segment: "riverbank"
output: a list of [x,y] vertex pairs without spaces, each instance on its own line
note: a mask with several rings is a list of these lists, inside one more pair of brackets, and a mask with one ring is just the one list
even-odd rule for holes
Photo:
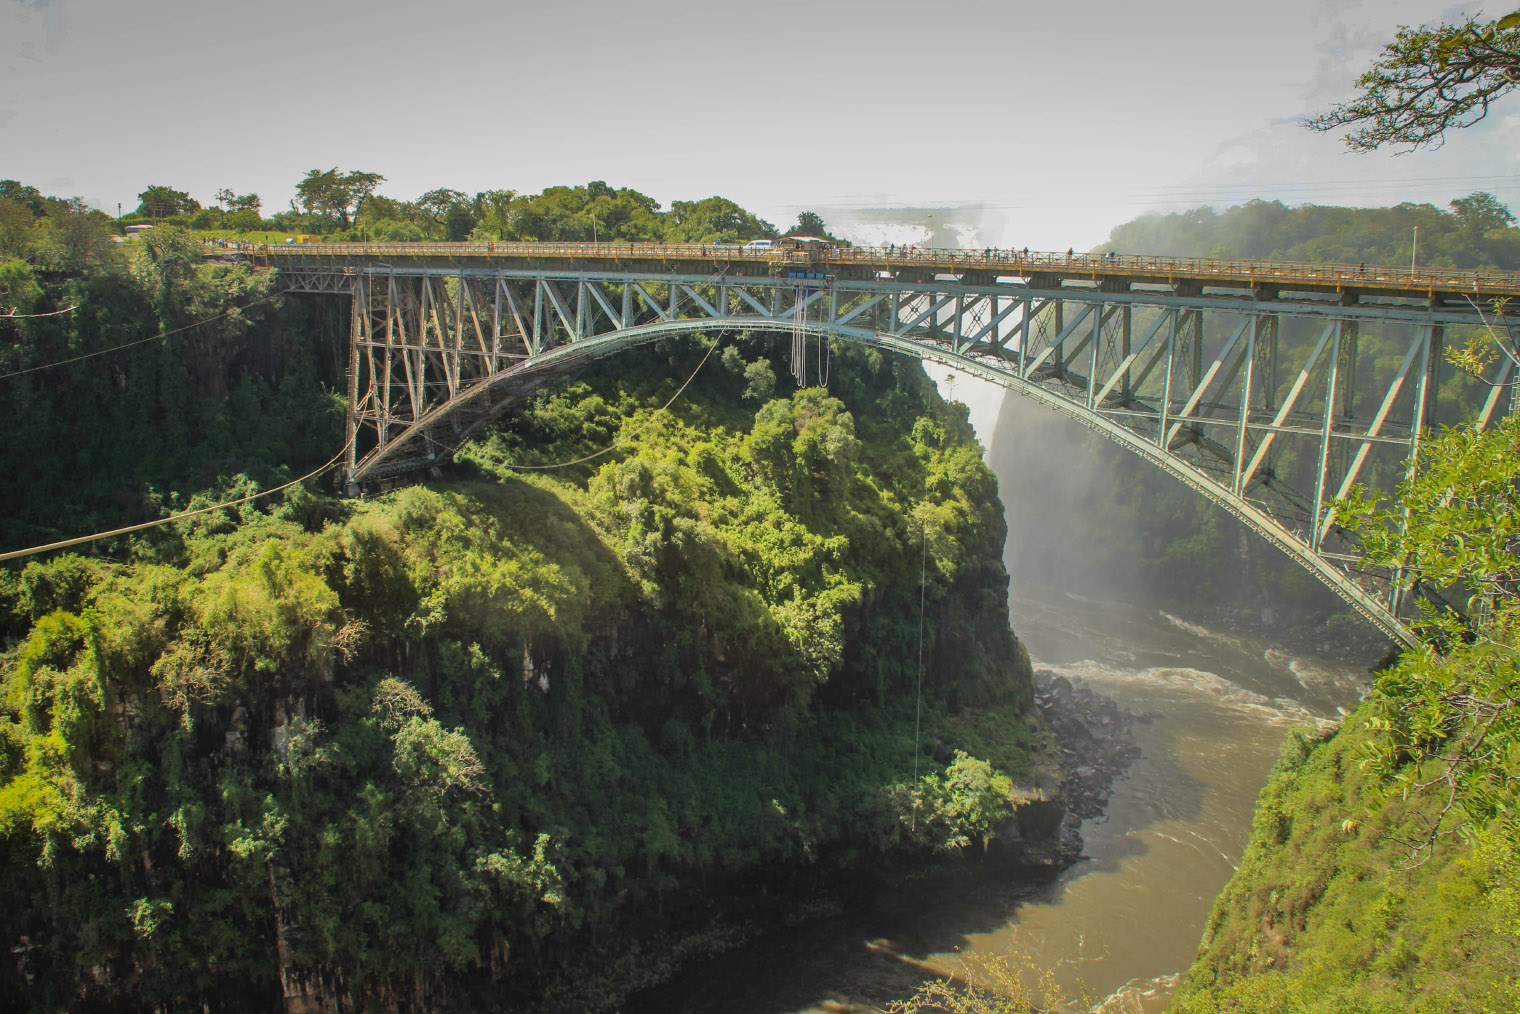
[[[836,912],[781,928],[709,962],[692,962],[639,1007],[625,1005],[623,1014],[826,1014],[879,1011],[910,996],[926,976],[960,971],[962,962],[1001,956],[1057,975],[1060,988],[1110,998],[1109,1010],[1162,1014],[1177,980],[1192,962],[1214,898],[1230,879],[1250,831],[1256,799],[1289,728],[1336,719],[1336,704],[1355,701],[1365,680],[1365,670],[1307,655],[1288,655],[1252,638],[1173,622],[1152,606],[1132,605],[1015,584],[1012,607],[1020,640],[1028,644],[1037,669],[1056,674],[1072,687],[1069,697],[1044,675],[1035,678],[1037,696],[1061,695],[1095,738],[1121,721],[1138,754],[1108,785],[1094,780],[1091,804],[1108,797],[1100,815],[1080,821],[1080,860],[1036,873],[976,875],[897,882],[843,900]],[[1063,758],[1057,763],[1078,807],[1076,766]],[[1037,700],[1056,738],[1047,700]],[[1103,698],[1117,711],[1105,725]],[[1117,741],[1105,747],[1111,756],[1125,747]]]
[[[1134,735],[1135,725],[1148,722],[1109,697],[1044,669],[1035,671],[1036,704],[1048,734],[1049,762],[1015,792],[1045,795],[1045,803],[1026,806],[1001,828],[987,849],[948,861],[885,861],[826,878],[814,877],[771,883],[746,907],[744,920],[725,924],[722,952],[688,962],[671,981],[628,997],[621,1007],[622,1014],[695,1014],[720,1009],[731,1014],[775,1014],[780,1011],[873,1011],[909,994],[927,977],[955,974],[955,960],[943,957],[967,946],[967,934],[995,932],[1014,909],[1045,894],[1083,858],[1082,824],[1101,818],[1113,788],[1141,752]],[[933,912],[957,912],[954,922],[932,919]],[[761,983],[754,991],[735,990],[734,983]]]
[[[1036,702],[1056,739],[1062,759],[1066,812],[1062,828],[1063,841],[1069,834],[1077,834],[1081,821],[1100,817],[1109,802],[1113,784],[1141,754],[1132,729],[1136,721],[1148,721],[1154,716],[1134,714],[1110,697],[1074,683],[1048,668],[1035,669]],[[1080,852],[1080,836],[1076,850]]]

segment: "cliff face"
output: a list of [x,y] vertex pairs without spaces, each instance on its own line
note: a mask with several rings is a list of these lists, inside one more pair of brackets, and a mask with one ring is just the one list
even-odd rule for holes
[[[0,983],[33,1008],[328,1009],[342,1000],[394,1009],[560,1007],[590,1010],[661,974],[671,961],[742,935],[744,904],[776,883],[893,859],[973,854],[1007,822],[1037,752],[1028,659],[1008,627],[1000,504],[964,418],[943,405],[917,364],[837,349],[831,390],[778,391],[770,341],[744,338],[713,354],[669,412],[657,411],[705,358],[699,342],[653,346],[535,400],[461,455],[455,479],[362,502],[333,501],[296,487],[268,505],[210,513],[95,557],[63,556],[4,571],[0,589],[7,633],[0,745],[0,928],[8,950]],[[617,444],[618,450],[577,466],[523,472],[510,465],[555,466]]]

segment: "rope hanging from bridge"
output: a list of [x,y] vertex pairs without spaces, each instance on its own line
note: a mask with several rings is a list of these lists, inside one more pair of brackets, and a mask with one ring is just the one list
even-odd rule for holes
[[794,289],[795,297],[795,306],[793,314],[791,361],[791,372],[798,386],[807,387],[807,370],[805,290],[800,286]]
[[916,815],[918,807],[918,799],[917,795],[922,698],[921,688],[923,672],[924,624],[927,562],[927,524],[923,522],[921,534],[922,547],[920,592],[918,626],[918,658],[915,683],[916,708],[913,753],[913,808],[910,820],[910,831],[916,831]]
[[509,463],[503,463],[504,467],[520,470],[550,470],[578,465],[602,456],[630,443],[647,428],[676,401],[700,372],[712,353],[721,343],[721,336],[707,350],[699,364],[667,402],[654,413],[625,440],[621,437],[612,444],[600,450],[573,460],[543,465],[528,465]]

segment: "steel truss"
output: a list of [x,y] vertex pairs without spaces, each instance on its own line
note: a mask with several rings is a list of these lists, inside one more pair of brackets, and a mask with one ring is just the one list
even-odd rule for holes
[[[1436,419],[1436,397],[1447,331],[1480,323],[1474,309],[1397,301],[1377,303],[1210,294],[1196,286],[1147,291],[1034,277],[982,283],[926,272],[856,278],[678,272],[640,264],[637,271],[375,264],[345,266],[281,265],[283,283],[292,291],[349,295],[352,301],[345,486],[351,493],[404,471],[435,466],[514,399],[596,359],[672,334],[729,330],[789,332],[795,377],[806,383],[809,356],[833,338],[876,346],[980,376],[1062,412],[1125,446],[1223,507],[1315,574],[1371,622],[1407,643],[1412,584],[1405,575],[1367,570],[1336,518],[1334,502],[1359,482],[1388,489],[1402,477]],[[1507,372],[1439,421],[1489,423],[1520,408]]]

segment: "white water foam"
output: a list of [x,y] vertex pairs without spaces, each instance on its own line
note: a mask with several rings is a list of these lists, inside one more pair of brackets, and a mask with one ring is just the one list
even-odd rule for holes
[[1289,666],[1295,677],[1304,687],[1319,689],[1333,696],[1346,698],[1359,697],[1365,691],[1366,681],[1351,673],[1331,671],[1306,660],[1295,658],[1290,661]]
[[1183,619],[1165,611],[1158,611],[1160,616],[1177,628],[1199,637],[1218,639],[1220,635],[1206,627]]
[[1090,1009],[1089,1014],[1142,1014],[1146,1009],[1145,1001],[1172,995],[1183,974],[1179,972],[1145,979],[1132,980],[1119,988]]
[[1157,614],[1178,629],[1197,637],[1211,641],[1238,651],[1248,652],[1252,650],[1247,640],[1233,634],[1220,631],[1186,620],[1159,609]]
[[1055,672],[1070,679],[1108,686],[1123,684],[1125,688],[1150,687],[1162,694],[1182,694],[1207,698],[1228,709],[1258,716],[1274,724],[1327,724],[1327,720],[1291,697],[1270,698],[1240,686],[1215,673],[1189,667],[1150,667],[1138,670],[1124,670],[1096,660],[1085,660],[1065,665],[1050,666]]

